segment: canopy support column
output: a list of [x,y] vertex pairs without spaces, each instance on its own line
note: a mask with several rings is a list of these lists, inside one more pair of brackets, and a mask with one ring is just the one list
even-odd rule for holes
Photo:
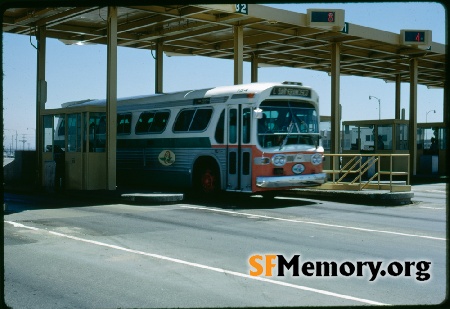
[[37,42],[37,68],[36,111],[36,135],[35,140],[36,146],[37,172],[36,170],[37,184],[43,184],[41,177],[42,165],[42,150],[41,148],[43,144],[43,126],[41,114],[42,111],[45,110],[45,105],[47,98],[47,90],[45,78],[45,74],[46,42],[46,29],[45,25],[43,26],[39,26],[37,32],[36,36]]
[[257,54],[253,54],[251,60],[251,83],[258,82],[258,56]]
[[155,73],[155,93],[159,94],[163,93],[163,43],[158,41],[156,45],[156,52]]
[[234,83],[235,85],[244,83],[243,82],[243,26],[234,26]]
[[409,120],[409,142],[410,164],[410,175],[416,175],[417,148],[417,94],[418,72],[418,59],[413,57],[410,61],[410,97]]
[[401,119],[401,75],[399,74],[396,75],[395,88],[395,119]]
[[[331,149],[331,154],[336,154],[340,153],[340,88],[340,51],[341,47],[339,43],[332,43],[331,66]],[[339,166],[334,166],[337,168]]]
[[117,114],[117,7],[108,7],[107,32],[107,93],[106,97],[107,99],[107,109],[106,113],[107,127],[106,147],[107,155],[107,170],[106,174],[107,180],[107,190],[116,190],[116,156]]

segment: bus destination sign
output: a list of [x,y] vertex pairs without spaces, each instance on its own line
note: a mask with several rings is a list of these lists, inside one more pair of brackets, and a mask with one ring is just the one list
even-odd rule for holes
[[271,93],[271,95],[282,95],[297,96],[310,98],[311,97],[311,93],[310,89],[295,88],[287,87],[274,87]]

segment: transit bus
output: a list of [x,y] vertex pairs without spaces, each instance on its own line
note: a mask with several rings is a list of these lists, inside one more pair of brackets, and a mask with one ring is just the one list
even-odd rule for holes
[[[322,170],[323,152],[319,131],[319,97],[313,89],[296,82],[254,83],[180,92],[117,99],[117,183],[138,183],[149,187],[160,186],[167,188],[192,188],[199,192],[211,195],[220,191],[229,191],[273,195],[274,191],[324,184],[326,177]],[[105,129],[92,131],[97,132],[98,149],[104,149]],[[105,105],[105,100],[87,100],[74,103],[74,105]],[[99,119],[94,125],[100,126],[106,119]]]

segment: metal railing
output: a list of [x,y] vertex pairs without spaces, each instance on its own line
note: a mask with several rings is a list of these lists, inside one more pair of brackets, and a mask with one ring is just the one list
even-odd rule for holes
[[[410,173],[409,166],[410,154],[323,154],[330,162],[330,170],[324,170],[329,176],[329,181],[321,187],[327,189],[361,190],[365,189],[380,190],[390,190],[391,192],[406,191],[411,191],[410,180]],[[393,176],[402,176],[406,177],[406,181],[394,181]],[[403,167],[403,171],[396,166],[395,171],[393,162],[394,158],[400,158],[396,160],[396,165]],[[386,159],[380,160],[385,157],[389,158],[389,163],[386,165]],[[398,160],[403,160],[405,161],[399,163]],[[384,175],[388,175],[388,181]],[[382,160],[384,169],[382,169]]]

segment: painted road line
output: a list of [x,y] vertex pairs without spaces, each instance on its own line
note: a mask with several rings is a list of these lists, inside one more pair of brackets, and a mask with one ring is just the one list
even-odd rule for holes
[[439,210],[443,210],[446,208],[436,207],[421,206],[418,206],[418,208],[430,209]]
[[161,255],[127,248],[87,239],[73,236],[57,232],[46,230],[24,225],[23,224],[11,221],[3,221],[18,228],[23,228],[47,232],[53,235],[91,244],[118,250],[149,257],[189,266],[226,274],[244,278],[263,282],[310,292],[317,293],[323,295],[344,299],[366,304],[375,305],[390,305],[370,300],[337,293],[305,286],[292,284],[288,283],[260,277],[251,276],[247,274],[224,269],[186,261]]
[[204,210],[213,212],[226,213],[234,215],[239,215],[244,216],[251,219],[257,218],[261,218],[282,221],[297,223],[309,224],[314,225],[323,226],[336,228],[349,229],[368,232],[382,233],[395,235],[402,236],[422,238],[429,239],[446,241],[446,238],[435,237],[431,236],[403,233],[384,230],[379,230],[364,228],[348,226],[339,225],[310,221],[299,220],[295,219],[289,219],[277,217],[273,217],[264,215],[259,215],[247,213],[232,211],[217,209],[203,207],[189,206],[185,205],[181,205],[180,207],[189,209],[198,210]]

